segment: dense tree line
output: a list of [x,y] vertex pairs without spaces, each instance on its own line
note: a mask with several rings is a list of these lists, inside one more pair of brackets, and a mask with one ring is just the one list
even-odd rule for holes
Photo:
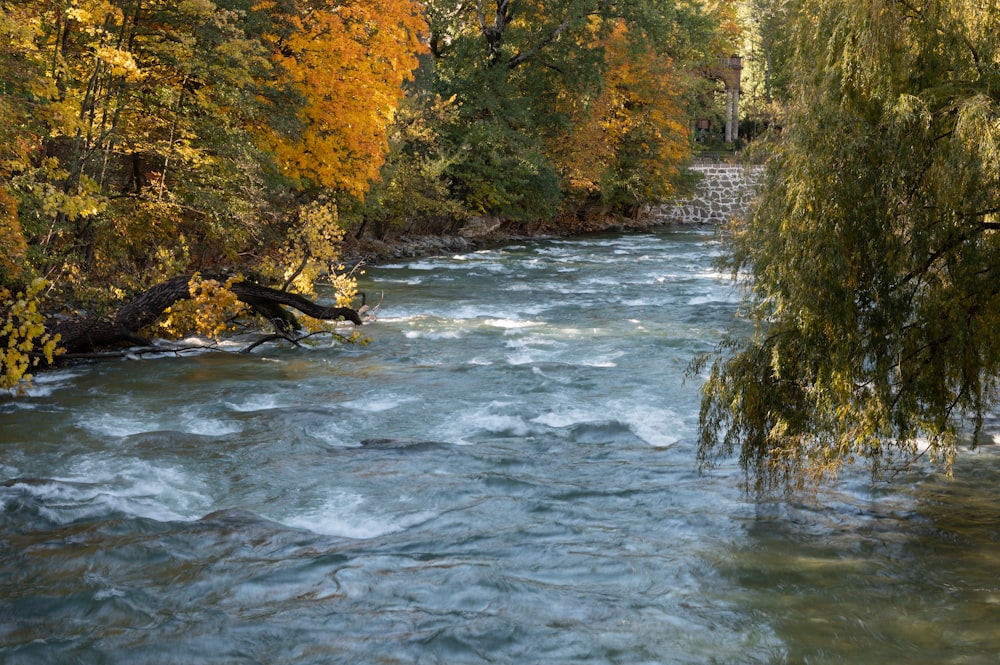
[[690,147],[687,115],[691,62],[732,49],[737,32],[731,0],[702,3],[650,0],[467,0],[459,2],[393,0],[7,0],[0,7],[0,240],[0,339],[4,347],[0,387],[15,386],[31,364],[59,352],[55,321],[116,310],[124,300],[180,275],[192,276],[188,296],[158,321],[161,333],[191,327],[218,333],[219,320],[247,306],[232,301],[232,280],[246,279],[278,289],[312,296],[316,279],[332,280],[342,307],[355,297],[353,280],[337,271],[344,232],[357,236],[454,230],[476,215],[514,223],[572,221],[588,214],[634,214],[644,203],[670,196]]
[[[751,121],[771,131],[763,195],[753,215],[729,230],[727,264],[747,287],[741,314],[755,325],[753,334],[736,333],[694,369],[708,373],[702,404],[700,457],[707,464],[734,452],[759,488],[833,475],[844,464],[866,459],[876,476],[928,451],[948,464],[963,436],[975,440],[998,397],[1000,295],[1000,8],[995,0],[722,0],[701,2],[646,0],[381,0],[8,0],[0,6],[0,190],[0,388],[16,387],[34,364],[56,360],[62,333],[79,351],[95,340],[131,339],[136,320],[165,332],[219,334],[233,316],[254,313],[284,331],[317,323],[302,312],[356,320],[354,280],[337,265],[344,237],[451,232],[477,216],[508,224],[580,225],[596,215],[630,215],[673,194],[693,145],[688,131],[694,114],[711,113],[712,84],[693,76],[697,64],[745,48]],[[333,283],[337,301],[327,308],[311,302],[318,278]]]

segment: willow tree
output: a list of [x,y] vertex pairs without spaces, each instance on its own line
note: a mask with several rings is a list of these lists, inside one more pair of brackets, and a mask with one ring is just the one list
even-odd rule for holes
[[701,410],[700,458],[708,464],[739,450],[740,463],[760,488],[834,473],[845,464],[865,460],[876,477],[925,450],[949,465],[959,440],[981,434],[984,414],[996,405],[1000,350],[1000,9],[996,0],[802,0],[793,4],[788,32],[795,46],[791,119],[775,146],[757,211],[731,233],[729,266],[747,282],[743,313],[756,324],[752,335],[733,335],[703,366],[709,369]]

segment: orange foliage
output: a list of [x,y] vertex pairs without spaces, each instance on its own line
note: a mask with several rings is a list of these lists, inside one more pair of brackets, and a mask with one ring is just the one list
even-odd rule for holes
[[323,0],[300,8],[299,14],[286,17],[290,34],[281,40],[275,37],[274,60],[279,66],[286,83],[290,83],[306,101],[298,116],[303,126],[301,133],[291,137],[281,137],[271,134],[271,147],[286,176],[325,187],[341,189],[361,197],[367,190],[370,182],[376,179],[388,148],[387,133],[402,95],[402,84],[411,78],[417,63],[416,55],[424,49],[418,37],[427,29],[418,4],[410,0],[348,0],[340,5]]
[[618,22],[603,44],[607,68],[601,95],[588,100],[567,96],[560,101],[572,119],[573,128],[568,138],[551,147],[552,152],[571,188],[586,194],[599,192],[612,171],[612,179],[623,182],[636,200],[661,198],[672,192],[671,181],[678,175],[678,166],[690,153],[686,116],[681,106],[677,81],[670,57],[649,50],[638,53],[630,49],[628,30],[623,22]]

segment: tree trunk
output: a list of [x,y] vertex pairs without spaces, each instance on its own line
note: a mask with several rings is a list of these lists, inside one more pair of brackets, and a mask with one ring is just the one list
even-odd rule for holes
[[[190,276],[179,276],[156,285],[129,300],[112,315],[48,321],[47,332],[60,335],[59,347],[69,354],[87,352],[126,344],[145,343],[138,335],[139,330],[153,323],[174,303],[190,298]],[[361,326],[362,320],[355,309],[343,307],[327,307],[298,295],[248,282],[238,282],[229,287],[240,301],[261,312],[283,332],[290,330],[291,317],[278,314],[284,307],[290,307],[316,319],[327,320],[345,320]],[[223,283],[225,278],[213,277]],[[205,274],[204,279],[214,279]]]

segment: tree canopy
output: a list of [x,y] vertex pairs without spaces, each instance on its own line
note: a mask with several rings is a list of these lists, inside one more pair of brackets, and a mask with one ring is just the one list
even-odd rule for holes
[[686,85],[691,64],[717,55],[716,48],[733,49],[731,0],[710,3],[576,0],[479,0],[457,4],[431,0],[426,3],[433,61],[424,78],[435,99],[452,101],[439,125],[437,149],[447,163],[440,173],[450,197],[469,213],[522,221],[545,220],[596,201],[609,211],[630,214],[647,202],[670,197],[682,166],[691,153]]
[[[159,331],[180,332],[185,325],[216,332],[217,320],[248,304],[233,295],[240,275],[269,288],[312,296],[317,278],[333,283],[338,307],[347,307],[357,290],[352,278],[339,272],[338,261],[346,234],[454,231],[469,220],[486,217],[518,225],[572,225],[588,216],[635,215],[647,204],[670,197],[692,148],[689,136],[692,64],[734,49],[738,34],[733,1],[475,0],[464,2],[381,0],[11,0],[0,7],[0,194],[0,345],[4,369],[0,389],[17,383],[30,362],[52,361],[56,331],[82,327],[61,325],[52,315],[74,317],[86,310],[104,324],[119,324],[132,299],[163,283],[168,297],[183,296],[159,323]],[[179,275],[191,278],[189,292],[176,286]],[[266,319],[289,323],[271,307]]]
[[729,265],[747,284],[742,313],[756,325],[751,336],[734,334],[704,366],[710,369],[702,401],[700,455],[706,463],[739,450],[740,462],[759,488],[834,473],[844,464],[864,459],[877,476],[926,449],[947,465],[961,436],[978,437],[985,413],[996,405],[1000,355],[1000,8],[994,0],[802,0],[786,3],[791,41],[789,120],[774,145],[759,205],[751,218],[731,229]]
[[0,337],[6,344],[4,386],[19,380],[27,353],[43,342],[37,298],[49,296],[48,308],[102,308],[161,281],[205,268],[234,267],[306,294],[319,274],[331,275],[343,301],[353,296],[351,281],[334,277],[340,237],[335,192],[362,195],[377,176],[387,150],[387,133],[423,46],[418,42],[426,27],[419,5],[410,0],[385,0],[377,4],[347,0],[182,0],[15,0],[0,4],[0,127],[0,320],[7,322]]

